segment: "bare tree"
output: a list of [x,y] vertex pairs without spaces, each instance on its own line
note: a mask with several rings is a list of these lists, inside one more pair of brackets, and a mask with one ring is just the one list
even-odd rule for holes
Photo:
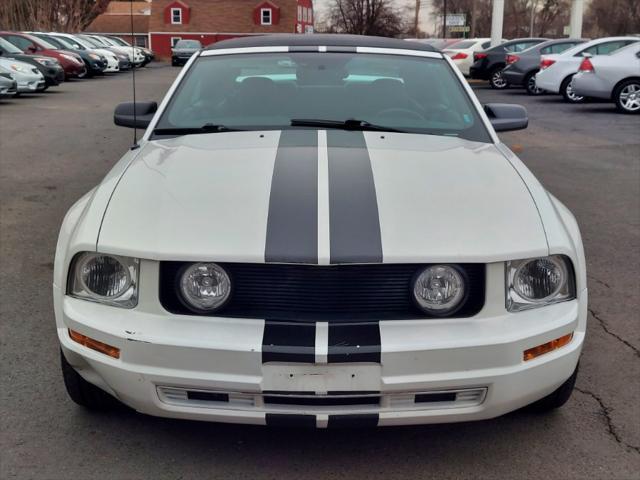
[[0,8],[0,30],[34,30],[57,31],[79,31],[85,28],[95,18],[106,10],[110,0],[2,0],[2,8]]
[[[515,38],[531,36],[531,26],[533,20],[533,33],[540,36],[562,36],[564,25],[568,25],[570,12],[570,0],[510,0],[505,3],[503,30],[503,38]],[[491,0],[447,0],[447,14],[462,13],[467,15],[467,25],[473,25],[473,35],[479,37],[489,37],[491,29],[492,4]],[[434,0],[434,7],[435,15],[441,18],[444,8],[444,0]]]
[[365,35],[375,35],[392,37],[400,35],[410,29],[409,13],[395,7],[390,0],[334,0],[328,12],[327,23],[327,30],[332,33],[345,33]]
[[640,33],[640,2],[637,0],[617,0],[613,2],[610,0],[592,0],[587,9],[584,20],[584,29],[590,37],[636,34]]

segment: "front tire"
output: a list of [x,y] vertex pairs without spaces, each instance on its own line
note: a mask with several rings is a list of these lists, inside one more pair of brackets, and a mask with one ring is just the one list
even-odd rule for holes
[[562,407],[570,398],[574,388],[579,368],[579,363],[570,377],[559,387],[555,391],[539,400],[524,408],[528,411],[538,413],[546,413]]
[[640,80],[636,79],[632,79],[624,82],[616,88],[613,94],[613,98],[617,108],[620,112],[630,114],[636,114],[640,113]]
[[577,95],[573,89],[572,85],[572,81],[573,75],[571,75],[564,80],[561,85],[560,91],[565,101],[569,103],[582,103],[586,100],[584,96]]
[[504,78],[502,74],[502,67],[496,67],[491,71],[490,78],[490,84],[491,88],[495,89],[500,90],[508,88],[508,83]]
[[94,411],[104,411],[122,408],[122,404],[109,394],[82,378],[68,362],[65,357],[62,351],[60,351],[61,359],[61,366],[65,387],[70,398],[77,404]]

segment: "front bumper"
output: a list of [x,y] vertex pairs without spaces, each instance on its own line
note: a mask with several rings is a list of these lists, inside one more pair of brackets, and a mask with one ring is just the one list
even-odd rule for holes
[[45,76],[45,81],[47,86],[56,86],[63,82],[65,77],[64,70],[62,67],[52,67],[47,69]]
[[36,78],[32,80],[19,81],[17,84],[17,91],[20,93],[31,93],[36,92],[42,89],[46,86],[46,83],[43,76],[39,78]]
[[81,76],[87,72],[86,68],[84,63],[80,64],[75,64],[77,63],[71,64],[70,62],[63,66],[66,77],[76,77]]
[[8,87],[0,87],[0,96],[11,96],[15,95],[18,91],[17,90],[17,82],[14,81],[12,85]]
[[[471,318],[386,321],[380,322],[380,363],[326,363],[326,358],[316,357],[316,363],[263,362],[261,354],[265,320],[171,315],[161,308],[153,285],[141,286],[139,306],[132,310],[118,309],[68,297],[54,285],[54,291],[58,336],[67,360],[87,380],[99,386],[139,412],[157,416],[233,423],[276,424],[283,418],[289,423],[325,427],[339,419],[348,425],[406,425],[488,419],[510,412],[546,396],[568,379],[577,365],[586,330],[587,290],[580,292],[578,299],[539,309],[510,314],[504,310],[504,291],[489,281],[487,288],[487,303],[480,313]],[[68,328],[120,349],[120,359],[114,359],[70,340]],[[523,362],[523,351],[573,332],[574,336],[568,345],[530,361]],[[266,401],[270,395],[287,395],[295,392],[309,394],[322,400],[304,404],[290,401]],[[334,395],[379,395],[379,402],[364,404],[343,404]],[[450,395],[434,402],[418,402],[416,395],[427,396],[442,392]],[[144,261],[143,269],[152,277],[157,275],[157,263]],[[487,272],[495,277],[503,275],[503,264],[492,264]],[[209,399],[189,398],[188,392],[203,392]]]
[[191,57],[194,54],[191,54],[187,55],[173,55],[172,58],[172,63],[178,65],[185,65]]

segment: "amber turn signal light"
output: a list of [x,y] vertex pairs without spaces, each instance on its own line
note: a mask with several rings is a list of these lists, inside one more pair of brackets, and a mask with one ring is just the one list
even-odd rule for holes
[[120,350],[117,348],[104,343],[98,341],[79,333],[73,330],[69,329],[68,331],[71,339],[76,342],[86,347],[94,350],[114,358],[118,359],[120,356]]
[[571,333],[551,341],[526,350],[523,353],[523,357],[524,361],[531,360],[541,355],[545,354],[562,347],[568,344],[572,339],[574,333]]

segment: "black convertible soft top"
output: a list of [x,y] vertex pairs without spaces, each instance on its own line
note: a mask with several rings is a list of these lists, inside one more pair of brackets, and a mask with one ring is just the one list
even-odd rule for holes
[[209,46],[204,50],[213,50],[235,48],[267,47],[276,46],[301,47],[315,47],[319,46],[338,47],[370,47],[396,49],[405,49],[438,52],[432,46],[422,43],[382,37],[339,34],[273,34],[271,35],[257,35],[221,41]]

